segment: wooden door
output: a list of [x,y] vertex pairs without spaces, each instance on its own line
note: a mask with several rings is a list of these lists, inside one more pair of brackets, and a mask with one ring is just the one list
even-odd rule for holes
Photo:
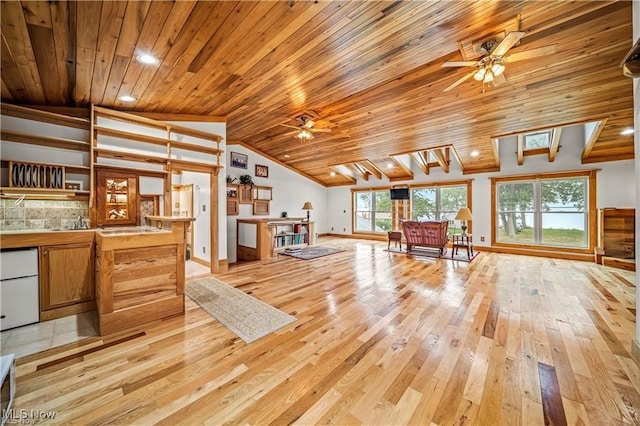
[[94,300],[94,248],[93,243],[80,243],[74,244],[47,246],[40,247],[40,305],[41,311],[69,305],[80,302]]

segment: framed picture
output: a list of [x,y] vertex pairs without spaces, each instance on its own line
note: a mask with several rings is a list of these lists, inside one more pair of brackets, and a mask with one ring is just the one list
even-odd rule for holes
[[268,166],[260,165],[255,164],[255,176],[257,177],[261,177],[268,178]]
[[248,168],[248,155],[239,153],[231,152],[231,167],[246,169]]
[[82,182],[80,181],[66,180],[65,183],[65,189],[70,190],[82,190]]

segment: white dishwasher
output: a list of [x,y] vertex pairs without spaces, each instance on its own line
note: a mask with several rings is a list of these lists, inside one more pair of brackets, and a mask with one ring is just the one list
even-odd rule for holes
[[39,321],[38,262],[38,252],[37,248],[6,250],[0,251],[0,330],[5,330]]

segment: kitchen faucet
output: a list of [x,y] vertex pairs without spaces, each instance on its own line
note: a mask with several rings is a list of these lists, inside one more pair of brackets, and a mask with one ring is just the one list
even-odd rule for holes
[[86,225],[84,224],[82,216],[79,215],[76,221],[73,223],[72,228],[73,229],[87,229]]

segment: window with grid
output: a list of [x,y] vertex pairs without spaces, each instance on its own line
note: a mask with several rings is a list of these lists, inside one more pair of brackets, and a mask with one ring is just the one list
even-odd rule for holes
[[496,228],[496,239],[498,243],[584,248],[589,247],[589,193],[589,176],[577,176],[564,178],[541,178],[524,181],[520,180],[516,181],[500,182],[496,183],[496,215],[494,219]]

